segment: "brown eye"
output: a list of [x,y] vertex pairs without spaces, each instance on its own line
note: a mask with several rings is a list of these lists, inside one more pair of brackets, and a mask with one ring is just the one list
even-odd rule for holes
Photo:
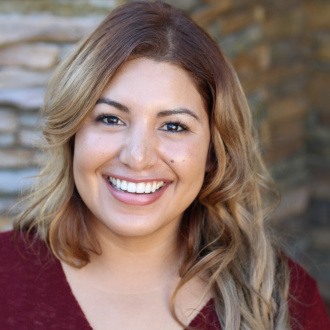
[[179,122],[170,122],[168,123],[167,123],[161,127],[161,130],[173,132],[181,132],[189,130],[187,129],[189,128],[185,125]]
[[104,123],[104,124],[113,126],[120,125],[124,125],[124,122],[117,117],[112,115],[102,115],[97,118],[97,121]]

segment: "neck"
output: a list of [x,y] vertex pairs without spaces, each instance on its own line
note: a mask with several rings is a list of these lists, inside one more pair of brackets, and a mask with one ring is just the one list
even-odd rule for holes
[[95,232],[102,251],[101,255],[92,255],[90,263],[84,267],[85,271],[89,271],[94,278],[98,278],[99,285],[113,293],[128,294],[137,294],[156,290],[160,290],[175,286],[178,280],[178,269],[180,261],[180,255],[178,251],[178,230],[177,228],[166,231],[159,234],[154,234],[147,237],[122,237],[101,229],[96,228]]

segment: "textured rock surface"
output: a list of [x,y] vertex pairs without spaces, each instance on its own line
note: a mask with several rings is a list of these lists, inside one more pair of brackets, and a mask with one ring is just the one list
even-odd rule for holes
[[[291,0],[286,1],[230,0],[192,0],[172,1],[194,17],[220,44],[236,69],[249,99],[265,158],[282,192],[283,198],[274,220],[288,239],[289,253],[299,257],[318,280],[323,293],[330,300],[330,242],[329,238],[330,216],[330,89],[330,4],[324,0],[306,1]],[[103,18],[110,9],[126,0],[38,1],[21,1],[1,0],[0,5],[0,209],[0,229],[10,228],[12,208],[20,191],[26,189],[33,180],[24,178],[36,174],[38,153],[36,144],[40,136],[38,111],[42,105],[46,83],[58,63],[67,55],[80,39],[87,35]]]

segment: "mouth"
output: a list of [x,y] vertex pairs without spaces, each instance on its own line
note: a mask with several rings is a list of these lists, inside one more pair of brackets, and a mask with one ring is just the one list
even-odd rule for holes
[[154,193],[159,190],[165,185],[165,181],[160,181],[138,182],[133,182],[125,180],[122,180],[114,177],[108,176],[107,179],[111,186],[117,190],[120,191],[133,194],[150,194]]

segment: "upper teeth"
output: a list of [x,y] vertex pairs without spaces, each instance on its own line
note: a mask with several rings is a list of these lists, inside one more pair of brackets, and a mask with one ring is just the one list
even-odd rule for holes
[[130,193],[136,193],[140,194],[153,193],[164,185],[164,181],[141,182],[137,183],[118,179],[119,178],[108,177],[108,180],[118,189],[129,192]]

